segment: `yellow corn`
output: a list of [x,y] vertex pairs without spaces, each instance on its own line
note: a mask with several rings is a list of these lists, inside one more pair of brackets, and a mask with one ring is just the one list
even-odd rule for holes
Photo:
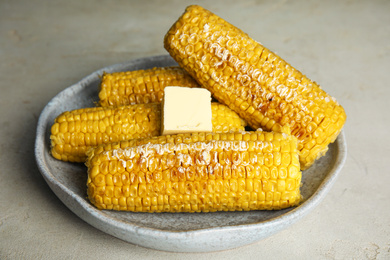
[[[51,153],[56,159],[73,162],[85,162],[86,157],[85,153],[90,148],[101,144],[120,141],[159,135],[161,130],[161,108],[160,104],[154,103],[114,107],[97,107],[74,110],[65,112],[56,118],[51,130]],[[212,102],[212,123],[214,132],[244,131],[246,123],[234,112],[224,105]]]
[[217,102],[212,102],[211,104],[212,116],[212,124],[213,132],[218,133],[237,132],[244,131],[247,124],[245,120],[238,116],[236,112],[233,111],[228,107],[224,105]]
[[148,103],[158,103],[162,101],[165,86],[199,87],[195,80],[185,71],[176,65],[171,67],[156,67],[151,69],[110,73],[103,73],[99,94],[100,104],[102,106],[113,106],[128,105]]
[[306,169],[319,157],[327,151],[328,144],[334,141],[340,132],[346,119],[345,111],[337,102],[316,84],[275,54],[251,38],[240,30],[214,14],[198,6],[189,6],[184,13],[170,29],[164,39],[164,46],[175,60],[204,87],[208,89],[219,102],[227,105],[245,119],[253,129],[261,128],[269,131],[288,124],[293,134],[299,139],[298,148],[300,155],[301,168]]
[[101,145],[94,149],[89,150],[86,164],[88,168],[87,190],[89,201],[99,209],[105,209],[140,212],[197,212],[267,210],[281,209],[298,205],[300,201],[301,174],[297,148],[297,140],[294,136],[281,133],[263,132],[253,132],[229,133],[218,134],[214,133],[196,133],[161,136]]

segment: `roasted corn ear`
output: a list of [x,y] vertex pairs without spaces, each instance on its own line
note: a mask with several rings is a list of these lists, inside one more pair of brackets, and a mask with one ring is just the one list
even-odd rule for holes
[[254,130],[260,128],[270,131],[276,129],[280,125],[289,125],[293,134],[298,138],[298,146],[301,169],[307,169],[315,160],[327,151],[329,143],[335,141],[346,120],[346,115],[342,106],[332,97],[322,90],[318,84],[308,78],[281,58],[237,28],[211,12],[199,6],[189,6],[184,13],[165,35],[164,46],[173,58],[194,78],[204,87],[208,89],[219,102],[227,105],[245,119]]
[[128,105],[150,103],[158,103],[162,101],[165,86],[200,87],[194,79],[183,69],[177,66],[172,66],[170,67],[156,67],[151,69],[131,71],[122,72],[106,73],[102,75],[101,83],[99,93],[99,104],[102,106],[113,106]]
[[[97,107],[73,110],[65,112],[58,116],[51,128],[51,153],[56,159],[73,162],[85,162],[86,156],[86,151],[91,147],[107,143],[133,139],[160,135],[161,127],[161,108],[160,104],[154,103],[114,107]],[[211,106],[212,110],[212,123],[214,132],[244,131],[246,122],[240,118],[237,114],[224,105],[213,102]]]
[[301,198],[300,192],[301,174],[297,148],[297,138],[284,133],[259,132],[225,133],[196,133],[160,136],[103,145],[89,150],[86,164],[88,168],[88,177],[87,184],[89,201],[99,209],[104,209],[139,212],[203,212],[226,211],[271,210],[285,208],[298,205]]

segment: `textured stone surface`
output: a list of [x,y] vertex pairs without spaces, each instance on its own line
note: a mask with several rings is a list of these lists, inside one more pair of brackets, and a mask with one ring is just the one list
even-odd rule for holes
[[317,82],[345,107],[348,117],[344,130],[348,145],[348,159],[333,188],[316,208],[294,225],[268,238],[247,246],[222,252],[198,254],[176,254],[147,249],[130,244],[98,230],[85,222],[65,206],[51,190],[39,172],[34,159],[34,142],[38,117],[45,105],[58,93],[99,68],[146,56],[166,54],[161,44],[164,34],[191,1],[49,1],[45,0],[25,1],[4,1],[0,2],[0,145],[2,149],[0,159],[0,259],[81,259],[85,258],[106,259],[110,258],[123,259],[255,259],[260,255],[266,259],[390,259],[389,190],[390,177],[387,164],[390,138],[388,132],[390,121],[388,99],[390,95],[388,69],[390,65],[390,1],[201,1],[197,2],[245,31]]

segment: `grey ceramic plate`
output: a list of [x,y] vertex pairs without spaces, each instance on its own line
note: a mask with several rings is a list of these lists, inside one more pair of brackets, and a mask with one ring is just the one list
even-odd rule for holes
[[314,164],[310,169],[303,172],[303,184],[301,191],[304,197],[304,201],[299,207],[277,211],[228,212],[206,213],[140,213],[105,211],[101,211],[92,206],[86,198],[86,167],[82,164],[67,163],[56,160],[49,153],[50,149],[49,134],[53,120],[63,111],[92,106],[98,99],[99,76],[104,71],[108,72],[151,68],[152,67],[173,65],[177,64],[168,56],[153,56],[107,67],[93,73],[74,85],[61,92],[50,101],[41,113],[38,124],[35,151],[38,167],[49,186],[65,205],[82,219],[93,226],[111,235],[137,245],[160,250],[180,252],[205,252],[231,249],[256,242],[288,227],[317,206],[333,185],[346,159],[346,143],[343,131],[335,143],[331,144],[328,153]]

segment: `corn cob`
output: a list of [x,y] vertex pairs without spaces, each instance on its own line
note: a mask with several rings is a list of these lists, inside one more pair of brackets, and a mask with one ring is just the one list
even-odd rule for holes
[[162,101],[165,86],[199,87],[195,80],[184,70],[177,66],[170,67],[156,67],[151,69],[110,73],[103,73],[99,94],[99,102],[101,106],[113,106],[128,105],[148,103],[158,103]]
[[[161,130],[161,108],[160,104],[154,103],[114,107],[97,107],[74,110],[65,112],[56,118],[51,130],[51,153],[56,159],[73,162],[85,162],[86,156],[86,151],[90,148],[105,143],[155,136],[159,135]],[[244,131],[246,123],[237,114],[224,105],[217,103],[212,103],[212,123],[214,132]]]
[[203,212],[226,211],[269,210],[281,209],[298,205],[300,198],[301,173],[298,155],[296,137],[282,133],[258,132],[227,133],[223,134],[207,133],[197,133],[160,136],[103,145],[89,151],[86,163],[88,170],[87,190],[89,201],[99,209],[104,209],[139,212]]
[[306,169],[319,157],[327,151],[328,144],[334,141],[340,132],[346,119],[346,115],[344,109],[316,83],[309,79],[278,56],[251,38],[243,32],[214,14],[198,6],[189,6],[184,13],[165,35],[164,46],[175,60],[204,87],[208,89],[219,102],[227,105],[245,119],[253,129],[261,128],[270,131],[280,127],[277,125],[289,125],[293,134],[298,138],[298,148],[300,156],[301,169]]

